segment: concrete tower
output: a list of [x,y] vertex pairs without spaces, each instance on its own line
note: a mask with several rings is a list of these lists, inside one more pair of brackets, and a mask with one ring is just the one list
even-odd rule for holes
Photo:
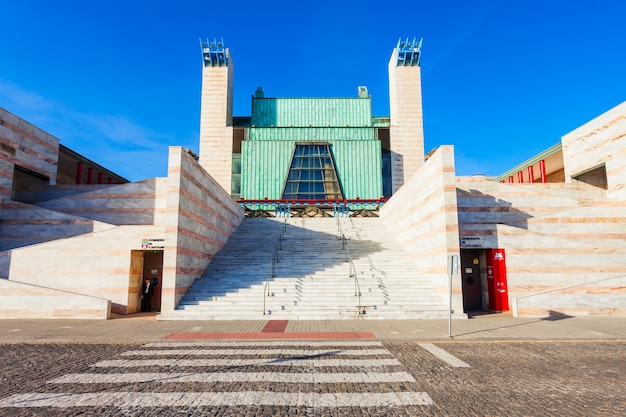
[[421,47],[422,41],[416,42],[415,38],[411,43],[408,39],[403,42],[399,40],[397,46],[393,51],[388,67],[389,75],[390,110],[390,141],[392,188],[393,194],[411,177],[424,162],[424,143],[420,63]]
[[227,48],[225,48],[223,42],[207,41],[201,42],[203,59],[200,129],[199,163],[224,189],[227,193],[231,193],[232,146],[233,136],[232,119],[233,83],[234,65]]

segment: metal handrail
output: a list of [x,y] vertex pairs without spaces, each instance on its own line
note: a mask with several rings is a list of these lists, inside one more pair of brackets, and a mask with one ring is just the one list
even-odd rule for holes
[[339,218],[337,218],[338,231],[342,242],[342,247],[346,252],[346,261],[349,265],[349,277],[354,278],[355,296],[358,297],[358,314],[361,315],[361,291],[355,266],[348,247],[347,240],[343,231],[341,225]]
[[275,266],[279,261],[279,251],[282,250],[282,241],[284,240],[286,231],[286,224],[287,218],[284,218],[283,224],[281,232],[279,236],[277,244],[269,266],[263,293],[263,315],[266,315],[266,297],[269,297],[271,295],[270,288],[270,280],[276,276],[275,270]]
[[349,253],[349,249],[346,243],[346,248],[347,256],[349,264],[349,275],[350,277],[354,277],[355,287],[355,296],[358,296],[359,304],[359,308],[360,306],[360,301],[361,293],[360,286],[354,263]]

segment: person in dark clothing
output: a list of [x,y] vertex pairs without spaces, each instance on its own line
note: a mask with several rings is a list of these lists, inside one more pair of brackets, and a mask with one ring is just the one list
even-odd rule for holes
[[151,312],[151,300],[154,290],[154,285],[149,278],[145,278],[142,286],[141,297],[141,312]]

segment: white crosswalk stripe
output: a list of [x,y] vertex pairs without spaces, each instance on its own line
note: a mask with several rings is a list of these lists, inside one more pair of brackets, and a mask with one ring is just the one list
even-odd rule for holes
[[[257,406],[264,405],[315,408],[350,407],[395,407],[432,405],[433,401],[426,392],[407,390],[407,384],[417,384],[415,379],[382,343],[373,341],[357,342],[326,341],[322,342],[280,341],[246,342],[209,341],[194,342],[150,343],[120,354],[123,359],[103,360],[91,365],[93,372],[67,374],[49,381],[41,391],[50,388],[50,392],[17,394],[0,400],[0,408],[13,407],[47,407],[54,408],[87,407],[128,407],[132,408],[194,406]],[[353,392],[343,392],[346,384],[362,384]],[[93,386],[101,383],[96,392],[79,389],[79,385]],[[236,383],[234,392],[231,384],[226,391],[219,391],[220,383]],[[335,384],[343,388],[336,392],[332,385],[325,389],[323,384]],[[133,389],[132,384],[142,384],[137,393]],[[196,384],[177,391],[185,383]],[[283,384],[268,390],[267,384]],[[211,387],[204,391],[198,387]]]
[[304,358],[292,357],[269,359],[146,359],[139,360],[135,359],[125,360],[107,360],[96,363],[93,367],[120,367],[124,368],[135,367],[203,367],[218,366],[222,367],[227,366],[249,366],[253,365],[262,366],[280,366],[303,367],[313,368],[316,367],[326,367],[349,366],[369,368],[384,366],[399,366],[402,364],[396,359],[309,359],[305,356]]
[[212,350],[202,349],[182,349],[160,350],[151,349],[149,350],[134,350],[122,353],[122,356],[154,356],[177,355],[188,355],[219,356],[223,355],[234,356],[247,355],[251,354],[258,355],[293,355],[316,356],[341,356],[352,355],[356,356],[385,355],[390,355],[389,351],[382,349],[350,350],[346,349],[338,350],[330,350],[314,349],[310,350],[296,349],[256,349],[252,351],[248,349],[216,349]]
[[288,383],[337,383],[346,382],[369,383],[398,382],[415,382],[414,378],[406,372],[372,373],[355,372],[351,373],[311,373],[307,372],[299,373],[263,372],[215,372],[213,373],[117,373],[103,374],[97,373],[69,374],[52,380],[48,383],[86,384],[91,383],[135,383],[158,382],[162,383],[185,382],[265,382]]
[[432,344],[428,343],[420,343],[419,346],[428,351],[436,357],[442,360],[447,363],[453,367],[471,367],[470,365],[463,361],[457,358],[453,355],[446,351]]
[[383,407],[407,405],[430,405],[434,402],[426,393],[418,392],[383,393],[295,393],[256,391],[244,392],[214,392],[148,393],[119,392],[103,393],[82,393],[78,394],[64,393],[43,394],[39,393],[16,395],[0,401],[0,407],[58,407],[63,408],[83,406],[104,407],[110,406],[121,407],[151,407],[196,406],[209,405],[213,406],[236,405],[251,406],[260,405],[322,407],[340,407],[355,406],[370,407],[379,406]]

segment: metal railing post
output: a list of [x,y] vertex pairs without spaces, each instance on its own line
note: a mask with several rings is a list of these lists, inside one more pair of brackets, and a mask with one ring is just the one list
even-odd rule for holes
[[274,251],[269,267],[266,280],[264,287],[263,304],[263,315],[266,315],[266,297],[271,296],[270,285],[271,279],[276,277],[276,264],[279,263],[279,251],[282,250],[282,242],[285,238],[287,221],[287,218],[285,217],[278,240],[278,242]]
[[346,253],[346,262],[348,262],[348,266],[349,278],[353,278],[354,280],[355,296],[358,297],[358,314],[361,315],[361,292],[357,274],[354,264],[349,251],[349,247],[347,243],[347,239],[344,234],[342,229],[341,224],[338,217],[337,223],[341,241],[342,241],[342,248]]

